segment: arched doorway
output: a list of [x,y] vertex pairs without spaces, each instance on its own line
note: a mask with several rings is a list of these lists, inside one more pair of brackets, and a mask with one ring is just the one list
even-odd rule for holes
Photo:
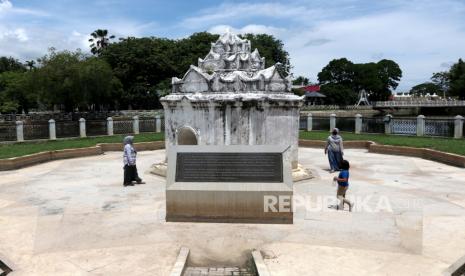
[[196,133],[194,129],[190,127],[182,127],[177,130],[177,144],[180,145],[198,145],[198,141]]

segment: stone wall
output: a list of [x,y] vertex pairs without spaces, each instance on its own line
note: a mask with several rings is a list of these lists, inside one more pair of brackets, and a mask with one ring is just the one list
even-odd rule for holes
[[253,101],[210,103],[199,103],[186,101],[182,101],[175,104],[166,105],[165,112],[165,129],[166,147],[178,144],[179,130],[183,128],[190,128],[196,134],[198,145],[285,145],[291,147],[291,158],[293,167],[297,167],[298,155],[298,145],[299,111],[298,106],[294,106],[290,105],[286,107],[278,104],[273,105],[265,102]]

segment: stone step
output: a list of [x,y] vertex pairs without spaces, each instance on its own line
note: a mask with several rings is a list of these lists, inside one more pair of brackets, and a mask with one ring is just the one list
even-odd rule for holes
[[183,272],[183,276],[254,276],[258,275],[246,268],[232,267],[187,267],[184,273]]

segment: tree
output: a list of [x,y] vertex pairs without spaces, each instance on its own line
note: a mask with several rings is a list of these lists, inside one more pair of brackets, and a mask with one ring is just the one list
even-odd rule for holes
[[428,95],[438,94],[442,92],[441,88],[438,85],[431,82],[426,82],[415,86],[411,88],[410,93],[412,95],[418,96],[423,95],[430,94]]
[[321,86],[320,92],[326,95],[325,102],[326,104],[341,105],[343,106],[348,105],[352,105],[356,102],[357,98],[357,93],[355,93],[353,89],[351,89],[344,85],[338,84],[329,83]]
[[32,71],[35,67],[35,63],[37,63],[33,60],[28,60],[30,61],[26,61],[25,63],[26,67],[30,70],[28,71]]
[[444,72],[446,71],[442,72],[438,72],[432,74],[434,75],[431,77],[432,84],[433,83],[442,91],[440,91],[445,99],[446,95],[446,93],[449,89],[450,81],[449,76],[449,72]]
[[[207,55],[213,42],[220,36],[206,32],[198,32],[186,38],[176,40],[152,37],[137,38],[131,37],[121,39],[116,43],[111,44],[101,51],[100,57],[107,61],[111,66],[115,75],[121,82],[124,92],[121,99],[121,106],[144,109],[161,108],[159,97],[169,91],[172,76],[182,77],[192,64],[196,65],[199,57],[203,57]],[[269,35],[258,35],[246,34],[246,38],[251,40],[252,46],[257,48],[265,59],[268,67],[277,62],[288,64],[288,53],[284,51],[282,42]]]
[[292,83],[294,85],[308,85],[309,83],[309,78],[307,78],[303,76],[299,76],[293,80]]
[[[392,90],[396,89],[402,75],[402,72],[398,64],[391,60],[384,59],[376,63],[367,63],[355,64],[345,58],[331,60],[322,70],[318,75],[318,79],[321,85],[322,92],[326,91],[331,93],[326,97],[336,97],[333,99],[326,99],[330,102],[332,101],[339,104],[355,104],[355,99],[352,103],[350,100],[355,98],[359,91],[366,90],[369,94],[370,99],[375,101],[382,100],[387,100],[391,94]],[[336,93],[335,89],[342,89],[346,94],[345,99],[341,93]],[[324,87],[330,84],[333,86]]]
[[37,102],[36,85],[33,72],[28,72],[8,71],[0,74],[0,112],[7,113],[20,113],[23,111],[28,114],[30,107],[35,107]]
[[378,77],[381,82],[381,86],[379,90],[371,91],[372,92],[370,96],[371,100],[387,100],[392,94],[392,90],[396,89],[402,76],[402,71],[397,63],[391,60],[383,59],[377,63],[377,69]]
[[357,93],[354,88],[355,72],[355,66],[352,62],[345,58],[335,59],[329,62],[318,75],[318,79],[321,87],[320,92],[326,95],[326,102],[330,104],[347,105],[353,104],[356,99]]
[[355,73],[354,64],[350,61],[345,58],[335,59],[329,62],[322,70],[318,75],[318,79],[321,85],[328,84],[338,84],[346,86],[352,86],[354,81]]
[[450,95],[455,96],[462,100],[465,100],[465,64],[462,59],[459,59],[457,63],[452,66],[449,72],[450,87],[449,91]]
[[0,57],[0,73],[1,73],[9,71],[24,71],[25,69],[22,63],[12,57],[6,57],[2,56],[4,57]]
[[117,108],[119,99],[121,98],[122,91],[121,84],[118,79],[114,77],[112,70],[109,64],[102,59],[94,58],[90,58],[80,62],[79,63],[78,67],[80,88],[83,95],[83,100],[80,104],[80,109],[99,110],[106,110],[110,108]]
[[91,33],[92,38],[88,40],[91,43],[90,46],[92,54],[96,55],[100,55],[101,51],[105,48],[110,44],[110,40],[115,38],[115,36],[114,35],[108,36],[108,30],[104,29],[98,29]]
[[[157,84],[163,81],[168,81],[174,76],[178,76],[184,74],[188,67],[183,71],[182,72],[179,64],[185,62],[177,46],[173,40],[157,38],[134,38],[130,37],[110,45],[103,51],[101,57],[109,63],[112,68],[115,75],[121,82],[124,92],[121,97],[121,106],[142,109],[161,108],[156,91]],[[187,51],[188,55],[191,52]]]
[[119,100],[118,96],[121,94],[121,86],[118,81],[114,78],[112,69],[103,59],[95,58],[89,58],[79,51],[73,52],[67,51],[57,52],[52,48],[50,53],[39,60],[41,66],[37,71],[40,90],[40,98],[42,102],[50,108],[54,106],[58,107],[63,111],[71,112],[77,109],[82,110],[98,110],[116,106],[114,100]]

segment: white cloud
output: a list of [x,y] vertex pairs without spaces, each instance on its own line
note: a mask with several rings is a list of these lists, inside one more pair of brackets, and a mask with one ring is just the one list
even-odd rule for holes
[[286,30],[285,28],[280,28],[271,26],[261,25],[251,24],[245,26],[241,28],[235,28],[229,25],[216,25],[208,29],[208,32],[216,34],[220,34],[224,33],[227,29],[230,29],[233,33],[240,34],[252,33],[255,34],[261,34],[263,33],[272,35],[280,37]]
[[216,7],[207,9],[205,9],[199,14],[186,18],[181,22],[181,26],[188,28],[198,28],[210,24],[214,24],[218,22],[239,22],[241,19],[255,17],[262,17],[279,18],[288,20],[293,19],[316,18],[323,13],[319,10],[309,9],[304,6],[291,5],[278,3],[223,3]]
[[6,40],[10,39],[15,40],[19,42],[24,42],[28,40],[29,39],[27,34],[25,30],[21,28],[16,28],[18,29],[10,30],[8,29],[0,30],[0,40]]
[[[275,2],[255,4],[241,3],[226,3],[214,8],[204,10],[195,16],[188,17],[183,22],[193,28],[205,28],[211,32],[220,33],[228,27],[238,33],[250,32],[257,33],[261,32],[272,34],[284,41],[285,47],[290,53],[295,75],[310,76],[312,81],[317,81],[317,73],[332,59],[346,57],[354,62],[376,62],[383,58],[395,60],[403,71],[403,77],[398,90],[407,90],[419,82],[427,81],[433,72],[445,70],[444,64],[454,62],[465,55],[465,4],[454,0],[437,1],[429,0],[397,1],[389,2],[389,6],[384,6],[370,10],[364,10],[374,5],[355,1],[336,1],[329,4],[314,1],[311,6],[308,2],[291,0],[289,3],[283,4]],[[245,25],[235,25],[233,29],[228,22],[246,22]],[[249,22],[263,22],[268,24],[250,24]],[[268,16],[267,20],[260,19]],[[288,20],[283,23],[283,18]],[[322,8],[325,4],[327,9]]]
[[7,0],[0,0],[0,18],[5,16],[14,15],[22,15],[43,16],[48,16],[48,13],[45,12],[40,10],[27,9],[14,7],[11,1]]
[[7,0],[1,0],[0,3],[0,13],[4,13],[8,11],[9,10],[11,10],[13,6],[11,2]]

